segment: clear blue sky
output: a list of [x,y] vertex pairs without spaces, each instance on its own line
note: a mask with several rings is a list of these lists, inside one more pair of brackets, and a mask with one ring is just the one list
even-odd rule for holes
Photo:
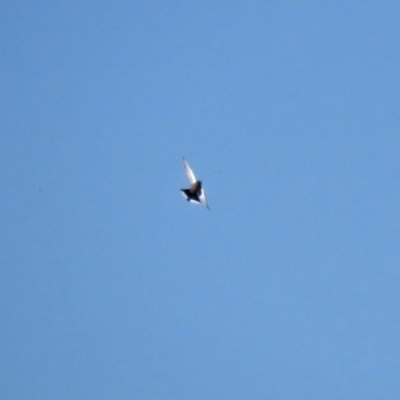
[[[194,400],[215,399],[396,400],[400,399],[400,133],[400,1],[35,1],[5,1],[0,5],[0,388],[2,399],[33,400],[75,399]],[[185,202],[178,189],[186,186],[181,157],[186,157],[206,189],[211,210]]]

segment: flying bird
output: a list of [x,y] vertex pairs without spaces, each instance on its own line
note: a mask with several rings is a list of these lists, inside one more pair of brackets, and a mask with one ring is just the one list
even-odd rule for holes
[[190,189],[181,189],[182,193],[186,200],[197,204],[201,204],[205,206],[209,209],[204,189],[202,187],[202,180],[197,180],[192,170],[184,157],[183,161],[185,173],[188,180],[191,185]]

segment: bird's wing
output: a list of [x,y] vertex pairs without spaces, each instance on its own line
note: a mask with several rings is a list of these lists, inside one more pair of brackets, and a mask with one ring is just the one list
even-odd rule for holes
[[200,194],[199,196],[198,196],[201,203],[202,204],[207,207],[208,210],[209,208],[209,207],[205,193],[204,189],[201,189]]
[[188,180],[191,184],[193,184],[197,181],[195,176],[189,165],[185,159],[184,157],[183,159],[184,167],[186,176]]
[[201,205],[201,203],[194,199],[190,199],[189,202],[193,204]]

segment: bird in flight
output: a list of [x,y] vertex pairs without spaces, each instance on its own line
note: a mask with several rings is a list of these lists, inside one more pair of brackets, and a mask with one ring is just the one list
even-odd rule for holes
[[202,180],[197,180],[192,170],[184,157],[183,161],[185,173],[188,180],[191,185],[191,187],[187,189],[181,189],[182,193],[186,200],[197,204],[201,204],[205,206],[209,209],[208,203],[206,197],[204,189],[202,187]]

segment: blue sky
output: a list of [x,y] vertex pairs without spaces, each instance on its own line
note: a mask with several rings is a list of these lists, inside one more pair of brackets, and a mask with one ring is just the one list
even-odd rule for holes
[[[0,131],[1,135],[0,158],[0,386],[4,399],[294,399],[400,399],[400,280],[399,205],[400,3],[393,1],[229,1],[116,1],[111,3],[90,1],[4,1],[0,7]],[[211,210],[185,202],[178,190],[186,186],[181,157],[185,156],[206,189]]]

